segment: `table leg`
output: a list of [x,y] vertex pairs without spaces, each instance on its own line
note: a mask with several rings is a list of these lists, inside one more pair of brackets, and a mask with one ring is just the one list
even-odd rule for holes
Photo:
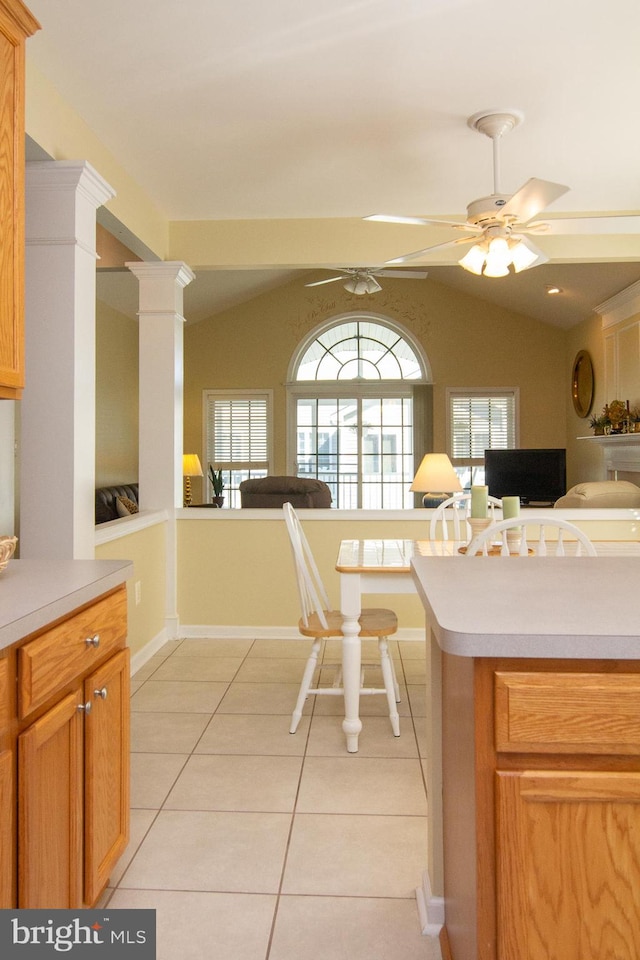
[[344,574],[340,575],[341,593],[341,612],[344,618],[342,626],[343,635],[342,646],[342,661],[345,717],[342,725],[346,737],[347,751],[353,753],[358,752],[358,737],[363,725],[359,717],[360,674],[361,670],[361,646],[359,617],[361,612],[361,587],[359,574]]

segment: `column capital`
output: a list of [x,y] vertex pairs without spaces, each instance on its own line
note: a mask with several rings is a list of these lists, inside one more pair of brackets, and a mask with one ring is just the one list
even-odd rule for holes
[[172,280],[183,288],[195,279],[195,275],[188,265],[181,261],[132,261],[124,264],[140,280]]
[[115,191],[99,173],[86,161],[63,160],[59,161],[54,160],[48,161],[31,161],[26,164],[26,181],[29,191],[47,189],[76,190],[82,194],[96,209],[115,197]]

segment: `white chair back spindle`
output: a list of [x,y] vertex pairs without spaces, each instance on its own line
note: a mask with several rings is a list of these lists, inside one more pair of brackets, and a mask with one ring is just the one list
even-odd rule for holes
[[[431,518],[429,532],[429,539],[433,541],[438,539],[446,541],[450,539],[450,527],[453,535],[451,539],[468,541],[470,534],[470,529],[467,523],[470,511],[471,493],[449,497],[436,508]],[[502,503],[500,499],[493,497],[488,497],[488,515],[492,523],[502,517],[501,511]]]
[[[500,555],[507,556],[513,555],[526,556],[534,555],[564,557],[568,555],[565,546],[565,542],[576,541],[575,552],[571,549],[570,556],[597,556],[596,548],[586,534],[575,525],[567,521],[554,518],[533,518],[529,520],[522,516],[499,521],[479,533],[467,547],[466,556],[487,555],[492,544],[500,546]],[[550,540],[547,534],[552,530],[556,531],[556,537]],[[538,528],[538,537],[532,536],[531,528]]]

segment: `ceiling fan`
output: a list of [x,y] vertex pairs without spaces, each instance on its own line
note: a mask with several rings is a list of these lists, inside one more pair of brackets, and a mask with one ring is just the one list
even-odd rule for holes
[[402,264],[437,249],[474,244],[459,262],[461,266],[473,273],[490,277],[508,276],[511,266],[516,273],[547,262],[549,258],[530,240],[528,235],[547,234],[568,234],[588,232],[619,232],[619,221],[626,217],[627,227],[635,231],[640,223],[640,217],[621,214],[613,217],[567,218],[544,221],[534,219],[548,206],[569,190],[568,186],[531,177],[514,195],[504,195],[500,189],[500,167],[499,144],[501,138],[524,120],[524,113],[513,109],[479,111],[468,119],[467,125],[490,138],[493,144],[493,191],[491,195],[472,201],[467,207],[467,218],[465,222],[429,218],[374,215],[363,219],[394,223],[438,225],[463,231],[468,235],[412,252],[387,262],[391,264]]
[[382,289],[376,278],[381,277],[411,279],[423,279],[427,277],[427,270],[392,270],[368,268],[346,268],[338,275],[322,280],[306,283],[305,287],[313,287],[341,281],[346,281],[343,285],[348,292],[357,295],[374,294]]

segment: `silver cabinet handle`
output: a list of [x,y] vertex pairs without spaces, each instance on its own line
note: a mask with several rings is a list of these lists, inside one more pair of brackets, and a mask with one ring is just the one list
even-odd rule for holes
[[94,697],[99,699],[106,700],[107,698],[108,692],[106,687],[102,687],[101,689],[94,689]]
[[92,708],[92,704],[89,700],[85,703],[77,705],[77,710],[86,713],[84,714],[89,714]]
[[85,638],[85,643],[87,646],[91,646],[95,648],[99,647],[100,639],[100,634],[95,634],[94,636]]

